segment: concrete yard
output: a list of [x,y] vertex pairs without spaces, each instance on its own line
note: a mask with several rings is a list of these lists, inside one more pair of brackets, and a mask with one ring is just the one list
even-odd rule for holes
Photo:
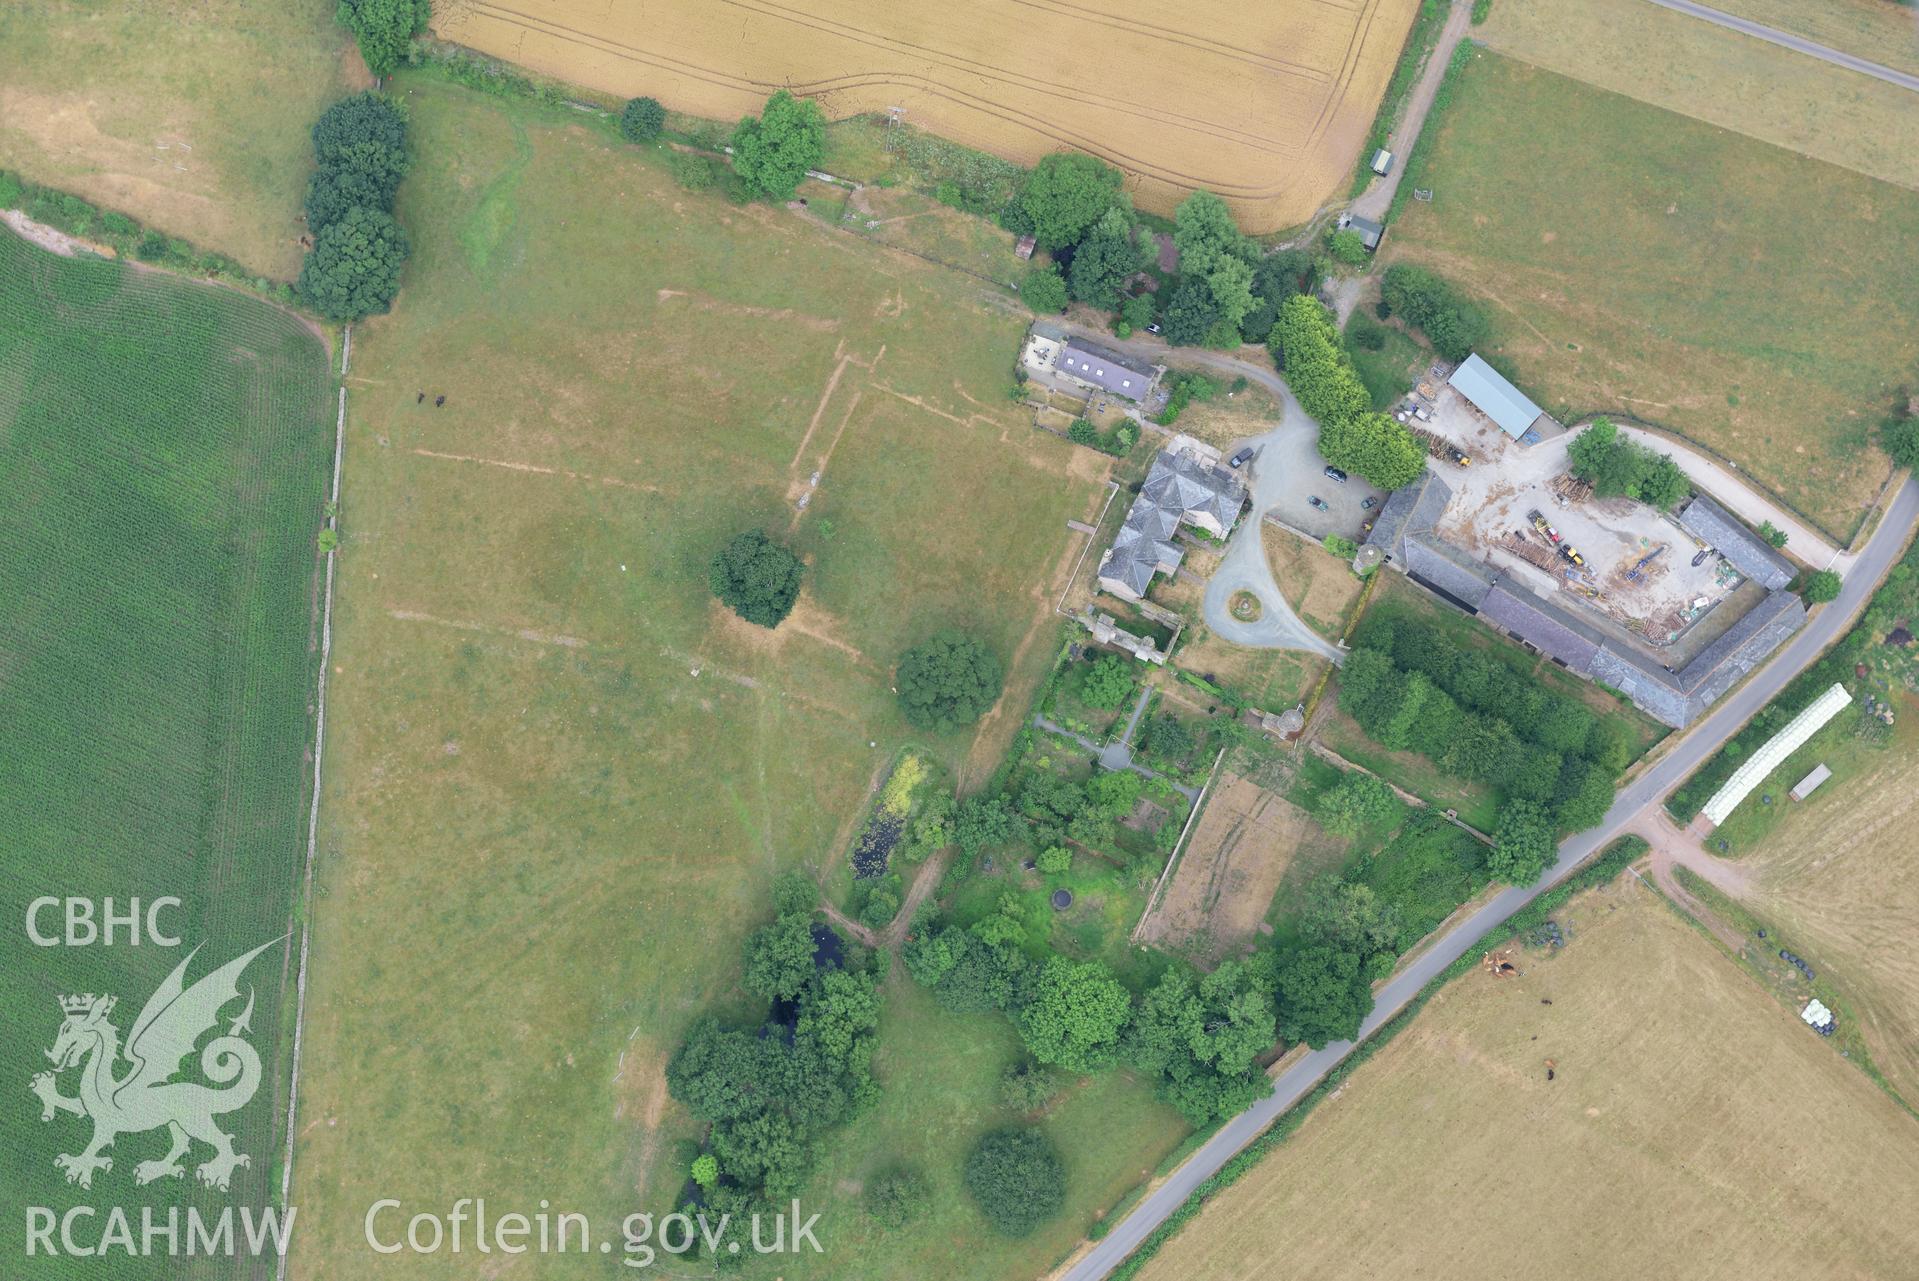
[[[1432,465],[1456,495],[1437,527],[1442,536],[1491,564],[1555,601],[1655,649],[1668,664],[1677,667],[1731,623],[1741,610],[1718,611],[1744,580],[1716,554],[1692,564],[1702,545],[1666,514],[1625,497],[1569,502],[1554,490],[1554,479],[1567,476],[1570,432],[1560,433],[1531,446],[1521,446],[1502,433],[1451,388],[1441,386],[1432,402],[1432,422],[1423,425],[1471,454],[1476,462],[1465,468],[1435,461]],[[1561,537],[1557,545],[1535,530],[1529,515],[1537,510]],[[1575,547],[1587,562],[1580,568],[1556,553],[1565,546]]]

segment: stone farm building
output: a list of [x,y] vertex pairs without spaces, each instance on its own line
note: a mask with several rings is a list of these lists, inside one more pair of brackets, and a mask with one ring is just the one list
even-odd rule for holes
[[1720,553],[1742,574],[1772,591],[1785,587],[1796,575],[1793,565],[1771,546],[1711,499],[1702,495],[1694,498],[1677,514],[1680,526]]
[[1246,496],[1240,480],[1219,468],[1199,447],[1176,440],[1172,449],[1158,453],[1125,520],[1099,565],[1099,587],[1130,602],[1142,600],[1156,574],[1177,572],[1184,553],[1175,539],[1182,523],[1223,539],[1236,521]]
[[1440,537],[1435,526],[1452,498],[1452,490],[1430,469],[1420,479],[1388,496],[1366,544],[1388,563],[1433,592],[1580,675],[1618,690],[1651,716],[1674,728],[1683,728],[1781,646],[1805,622],[1806,610],[1799,596],[1783,590],[1775,575],[1762,577],[1733,556],[1731,530],[1714,528],[1729,561],[1767,588],[1769,594],[1677,671],[1587,616],[1546,599],[1508,573]]
[[1056,368],[1061,373],[1080,382],[1131,401],[1143,401],[1155,382],[1158,371],[1156,367],[1079,338],[1070,338],[1060,351]]

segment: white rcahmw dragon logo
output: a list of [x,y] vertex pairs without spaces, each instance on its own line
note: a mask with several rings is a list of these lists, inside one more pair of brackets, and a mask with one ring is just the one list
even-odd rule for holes
[[[30,1089],[41,1100],[43,1122],[62,1112],[93,1119],[93,1140],[77,1155],[60,1154],[53,1162],[69,1182],[90,1188],[95,1171],[111,1172],[113,1161],[102,1153],[120,1136],[166,1127],[171,1147],[161,1159],[138,1162],[134,1174],[139,1185],[186,1173],[182,1160],[195,1140],[213,1147],[213,1156],[194,1170],[198,1182],[225,1191],[236,1168],[250,1164],[250,1158],[234,1150],[231,1136],[215,1125],[214,1117],[245,1107],[262,1081],[261,1059],[246,1039],[255,1002],[249,989],[245,1009],[198,1053],[200,1072],[221,1089],[190,1081],[173,1081],[203,1035],[217,1026],[221,1008],[239,997],[238,978],[249,963],[275,943],[269,942],[185,987],[183,977],[198,948],[179,964],[142,1007],[122,1051],[118,1030],[109,1018],[118,1000],[111,995],[62,996],[60,1002],[65,1018],[47,1057],[55,1067],[32,1078]],[[58,1093],[58,1074],[80,1065],[78,1096],[70,1097]],[[132,1066],[117,1075],[122,1057]]]

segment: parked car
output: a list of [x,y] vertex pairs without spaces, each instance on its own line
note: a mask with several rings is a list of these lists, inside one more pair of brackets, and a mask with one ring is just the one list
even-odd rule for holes
[[1254,457],[1255,451],[1252,446],[1246,446],[1235,452],[1229,460],[1229,466],[1237,470]]
[[1348,475],[1344,471],[1329,465],[1323,469],[1323,476],[1338,483],[1345,483],[1348,479]]
[[1361,505],[1362,510],[1371,510],[1378,505],[1378,500],[1372,496],[1368,496],[1362,500]]
[[1704,563],[1710,553],[1710,549],[1702,548],[1693,558],[1691,563],[1694,568],[1698,567]]
[[1309,496],[1307,502],[1314,508],[1323,511],[1329,510],[1328,505],[1324,500],[1316,496]]
[[1158,322],[1150,323],[1146,326],[1146,331],[1151,334],[1157,335],[1161,333],[1161,327]]

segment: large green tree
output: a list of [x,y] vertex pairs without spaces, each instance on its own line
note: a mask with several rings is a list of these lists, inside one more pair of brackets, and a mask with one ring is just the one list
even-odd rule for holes
[[1304,1042],[1316,1050],[1333,1040],[1353,1040],[1373,1001],[1364,957],[1360,953],[1323,944],[1298,949],[1280,963],[1277,982],[1280,1035],[1290,1042]]
[[709,585],[714,595],[746,621],[773,629],[792,611],[800,589],[804,565],[794,553],[759,530],[748,530],[735,536],[715,554],[709,569]]
[[338,20],[354,34],[364,61],[374,76],[383,78],[393,73],[404,58],[413,37],[424,31],[431,17],[431,0],[340,0],[337,12]]
[[1017,1022],[1028,1049],[1036,1060],[1074,1072],[1088,1072],[1111,1063],[1117,1052],[1122,1031],[1131,1012],[1129,995],[1106,966],[1096,961],[1073,961],[1058,955],[1049,956],[1035,975],[1029,1000],[1019,1011]]
[[1065,1171],[1055,1147],[1036,1127],[997,1130],[983,1136],[967,1159],[963,1181],[989,1223],[1005,1236],[1021,1238],[1058,1213],[1064,1201]]
[[1494,876],[1515,885],[1532,885],[1554,860],[1556,853],[1555,833],[1552,818],[1543,806],[1525,799],[1506,802],[1500,811],[1494,831],[1494,844],[1487,865]]
[[1128,207],[1119,171],[1082,152],[1053,153],[1041,159],[1023,184],[1018,200],[1040,248],[1050,252],[1073,246],[1111,209]]
[[951,629],[941,631],[902,657],[895,680],[902,710],[910,724],[922,729],[956,728],[976,721],[994,704],[1002,689],[1003,673],[999,660],[976,639]]
[[621,113],[619,127],[622,136],[629,141],[638,143],[651,141],[661,135],[666,118],[664,106],[654,98],[643,96],[628,100]]
[[1103,213],[1076,247],[1067,279],[1072,297],[1106,311],[1120,306],[1122,284],[1150,261],[1150,252],[1134,240],[1134,221],[1126,207],[1114,206]]
[[355,205],[318,233],[299,276],[298,291],[313,309],[332,321],[350,321],[387,310],[399,289],[400,273],[410,248],[407,236],[388,213]]
[[731,140],[735,169],[753,195],[780,201],[791,199],[808,170],[817,166],[824,151],[825,118],[817,102],[797,99],[784,89],[776,91],[768,100],[759,116],[745,116],[735,128]]

